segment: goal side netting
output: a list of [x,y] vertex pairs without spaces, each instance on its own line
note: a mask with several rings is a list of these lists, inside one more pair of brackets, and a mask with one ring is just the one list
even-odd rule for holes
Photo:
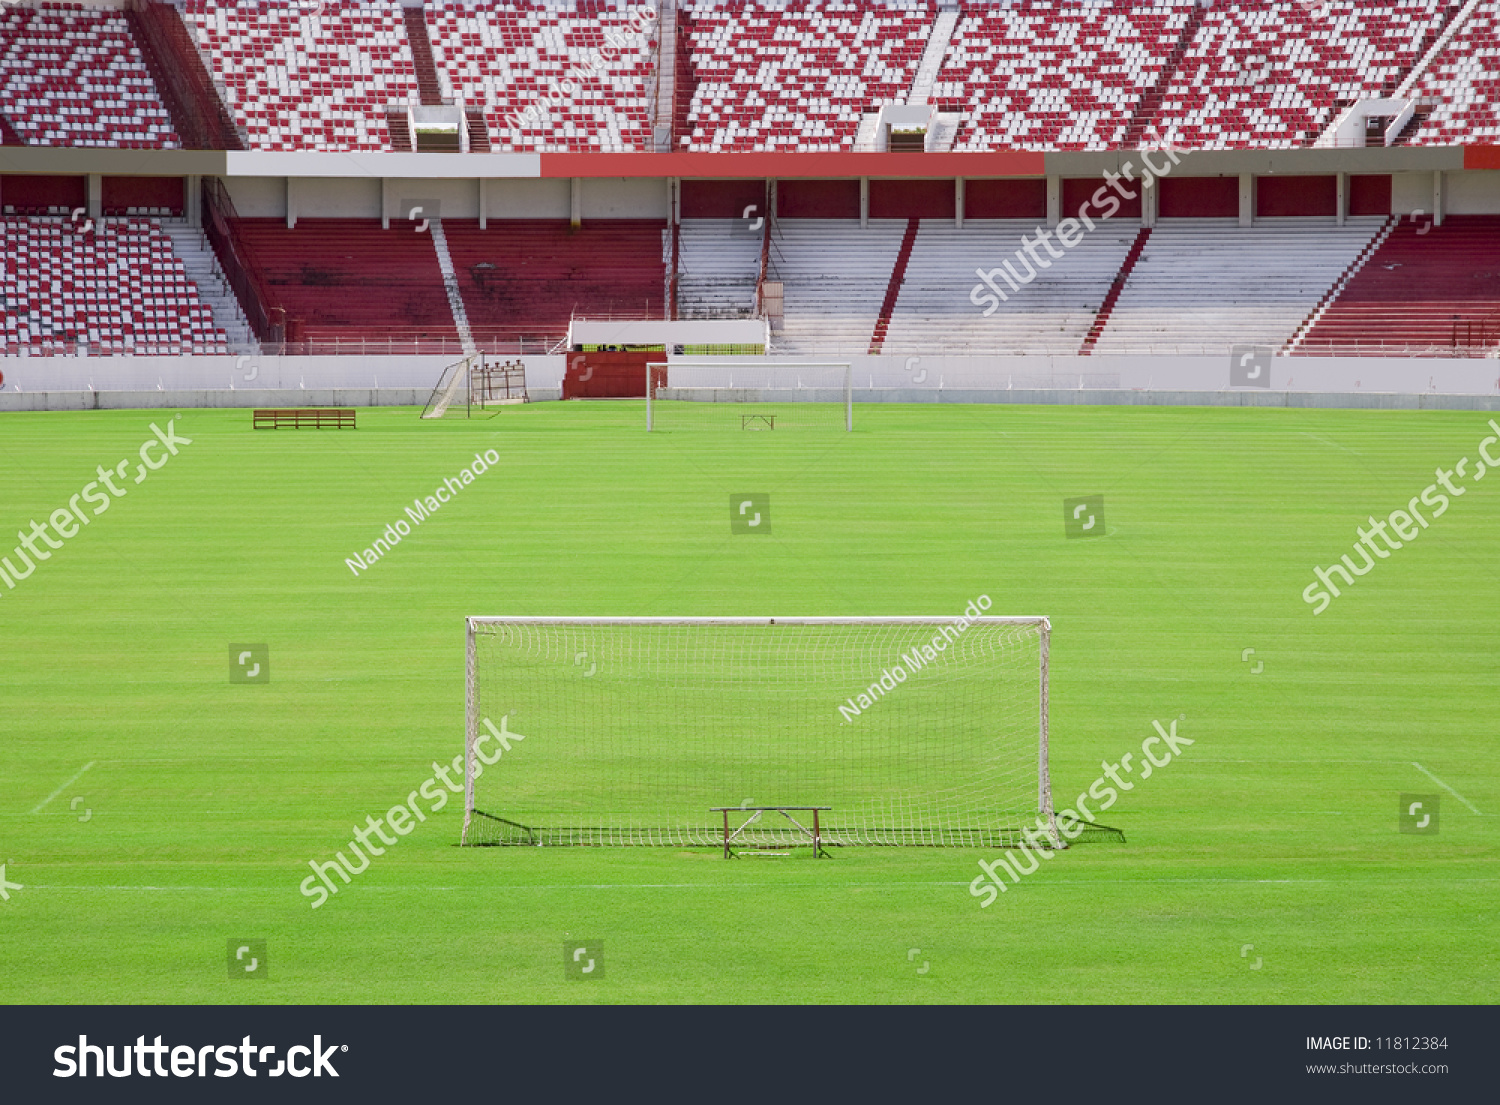
[[477,353],[465,357],[461,360],[445,367],[420,417],[424,419],[433,419],[442,418],[461,390],[468,385],[470,374],[476,364],[481,359]]
[[705,429],[768,432],[814,429],[851,431],[853,420],[852,365],[842,362],[689,361],[671,360],[664,366],[659,363],[647,367],[647,430]]
[[[466,812],[462,842],[471,845],[624,845],[719,846],[724,835],[722,807],[823,807],[822,836],[827,845],[1014,846],[1024,829],[1041,830],[1059,847],[1048,776],[1047,706],[1049,625],[1045,618],[968,618],[754,619],[605,619],[469,618],[467,661]],[[807,843],[784,818],[768,815],[752,823],[740,840],[753,847]]]

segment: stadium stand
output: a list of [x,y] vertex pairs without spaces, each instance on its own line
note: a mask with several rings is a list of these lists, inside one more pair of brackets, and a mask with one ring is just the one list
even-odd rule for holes
[[756,305],[756,287],[762,243],[758,234],[742,232],[746,224],[743,220],[715,219],[683,219],[679,229],[680,251],[678,270],[678,312],[680,317],[692,319],[741,318],[753,317]]
[[784,331],[773,344],[778,352],[813,353],[867,353],[907,227],[907,219],[871,219],[866,229],[856,221],[840,219],[788,218],[776,222],[772,242],[769,278],[784,283]]
[[491,149],[498,151],[614,152],[652,150],[651,90],[657,42],[653,27],[636,18],[650,4],[631,4],[623,0],[565,0],[548,4],[525,0],[518,4],[450,3],[425,9],[435,64],[446,96],[483,106]]
[[225,354],[230,352],[226,333],[214,324],[212,311],[200,296],[170,238],[156,219],[125,218],[76,223],[67,218],[0,217],[0,236],[4,314],[0,350],[5,355],[72,355],[83,345],[96,354]]
[[1500,216],[1449,216],[1440,227],[1425,220],[1403,220],[1311,328],[1295,350],[1301,355],[1329,355],[1340,353],[1458,356],[1500,355]]
[[557,344],[565,338],[571,318],[663,318],[665,306],[664,220],[596,220],[574,229],[567,220],[491,220],[483,231],[475,221],[445,221],[444,228],[463,300],[476,339],[487,351],[537,351],[533,343]]
[[1430,111],[1409,141],[1415,145],[1446,145],[1500,141],[1500,0],[1487,0],[1479,4],[1459,31],[1419,79],[1412,94]]
[[123,13],[51,4],[36,8],[0,5],[0,115],[5,118],[8,144],[84,147],[175,148],[181,143]]
[[1140,220],[1121,217],[1108,222],[1015,292],[1001,276],[995,282],[1010,295],[988,317],[970,297],[972,288],[981,288],[980,302],[989,290],[977,279],[976,269],[991,271],[1008,260],[1020,276],[1027,270],[1015,257],[1022,237],[1034,234],[1037,222],[1021,220],[966,220],[961,231],[951,221],[923,220],[882,352],[890,353],[951,352],[1074,353],[1079,350],[1140,226]]
[[1292,0],[1242,0],[1214,5],[1205,11],[1200,29],[1162,93],[1157,128],[1183,147],[1211,149],[1281,149],[1312,145],[1346,102],[1391,94],[1437,36],[1456,5],[1440,0],[1322,0],[1316,4]]
[[384,350],[448,352],[460,347],[431,235],[414,233],[408,223],[400,229],[382,229],[379,220],[306,218],[289,230],[282,219],[242,218],[234,222],[236,242],[244,261],[257,272],[268,311],[284,315],[286,340],[291,349],[331,353]]
[[686,106],[678,125],[678,147],[689,151],[794,150],[821,152],[852,149],[862,115],[887,104],[904,103],[922,57],[934,17],[931,0],[815,0],[789,8],[772,0],[698,0],[678,10],[679,27],[687,57],[676,92]]
[[227,88],[233,112],[255,149],[341,151],[393,149],[387,110],[420,102],[416,74],[400,5],[386,2],[355,3],[350,0],[320,0],[315,11],[293,4],[253,0],[225,3],[214,0],[187,0],[185,14],[215,73]]
[[1094,347],[1098,353],[1162,352],[1219,353],[1239,344],[1283,347],[1326,293],[1380,231],[1386,220],[1378,217],[1353,217],[1341,228],[1332,217],[1260,218],[1252,229],[1226,219],[1166,219],[1157,224]]
[[1086,5],[1055,0],[1024,0],[1004,7],[970,1],[965,3],[931,98],[944,110],[965,114],[952,149],[970,151],[1008,148],[1070,150],[1117,148],[1122,143],[1146,92],[1152,89],[1173,60],[1173,53],[1194,21],[1195,0],[1166,0],[1150,6],[1115,0]]

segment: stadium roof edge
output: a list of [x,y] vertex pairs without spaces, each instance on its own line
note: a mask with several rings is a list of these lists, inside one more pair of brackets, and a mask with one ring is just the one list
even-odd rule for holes
[[[910,177],[914,178],[1092,176],[1118,170],[1128,160],[1139,166],[1143,153],[1159,165],[1166,162],[1167,152],[1151,150],[1060,152],[999,151],[979,153],[617,153],[613,154],[306,152],[164,150],[0,146],[0,173],[375,179],[687,178],[692,179]],[[1500,146],[1307,148],[1280,150],[1179,151],[1180,164],[1173,170],[1183,175],[1432,172],[1462,170],[1500,170]]]

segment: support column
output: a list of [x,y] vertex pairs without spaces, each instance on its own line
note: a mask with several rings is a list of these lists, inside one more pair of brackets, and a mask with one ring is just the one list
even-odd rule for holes
[[488,182],[486,178],[478,178],[477,183],[478,217],[479,229],[482,231],[487,229],[487,216]]
[[1345,225],[1348,213],[1349,202],[1348,191],[1348,173],[1339,171],[1336,175],[1336,207],[1337,225],[1341,227]]
[[869,178],[861,177],[859,182],[860,186],[860,224],[862,228],[867,228],[869,224]]
[[961,230],[963,226],[965,211],[965,178],[959,177],[955,179],[955,228]]
[[1054,229],[1061,220],[1062,194],[1062,181],[1060,176],[1048,176],[1046,180],[1047,192],[1047,226]]
[[[295,189],[294,183],[295,179],[289,176],[285,180],[286,218],[286,228],[290,230],[295,228],[297,217]],[[383,212],[383,224],[384,228],[389,228],[389,221]],[[382,192],[384,192],[384,183],[382,179]]]
[[188,175],[184,181],[185,189],[183,210],[189,226],[200,229],[202,225],[202,177],[197,175]]
[[[382,229],[390,229],[388,178],[381,177],[380,182],[380,204]],[[288,218],[291,219],[291,195],[289,178],[288,183]],[[289,221],[289,227],[293,224]]]
[[1446,174],[1441,170],[1436,170],[1433,175],[1433,224],[1439,227],[1443,225],[1445,210],[1445,192]]
[[1254,176],[1249,173],[1240,173],[1239,178],[1239,225],[1246,228],[1253,227],[1255,204],[1255,189]]
[[1142,227],[1147,228],[1156,227],[1159,210],[1160,178],[1153,182],[1152,188],[1141,187],[1142,207]]
[[102,217],[102,176],[98,174],[87,174],[86,179],[86,216],[91,219],[97,220]]
[[571,188],[570,221],[573,228],[579,228],[581,224],[582,192],[582,178],[571,178]]

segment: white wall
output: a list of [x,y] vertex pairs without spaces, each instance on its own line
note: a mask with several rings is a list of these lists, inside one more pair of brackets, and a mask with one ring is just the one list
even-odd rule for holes
[[582,218],[586,220],[616,218],[643,219],[666,219],[668,215],[668,195],[667,180],[663,178],[587,178],[582,181]]
[[286,214],[285,191],[286,179],[278,177],[230,177],[225,180],[232,202],[238,215],[247,218],[284,218]]
[[292,181],[292,200],[297,218],[378,218],[380,213],[380,181],[359,179],[335,180],[316,178],[300,178]]
[[491,180],[487,182],[487,217],[499,219],[517,219],[532,218],[565,219],[570,218],[571,202],[570,180],[565,179],[523,179],[519,180]]
[[1500,172],[1468,170],[1446,173],[1446,201],[1448,214],[1500,214]]

